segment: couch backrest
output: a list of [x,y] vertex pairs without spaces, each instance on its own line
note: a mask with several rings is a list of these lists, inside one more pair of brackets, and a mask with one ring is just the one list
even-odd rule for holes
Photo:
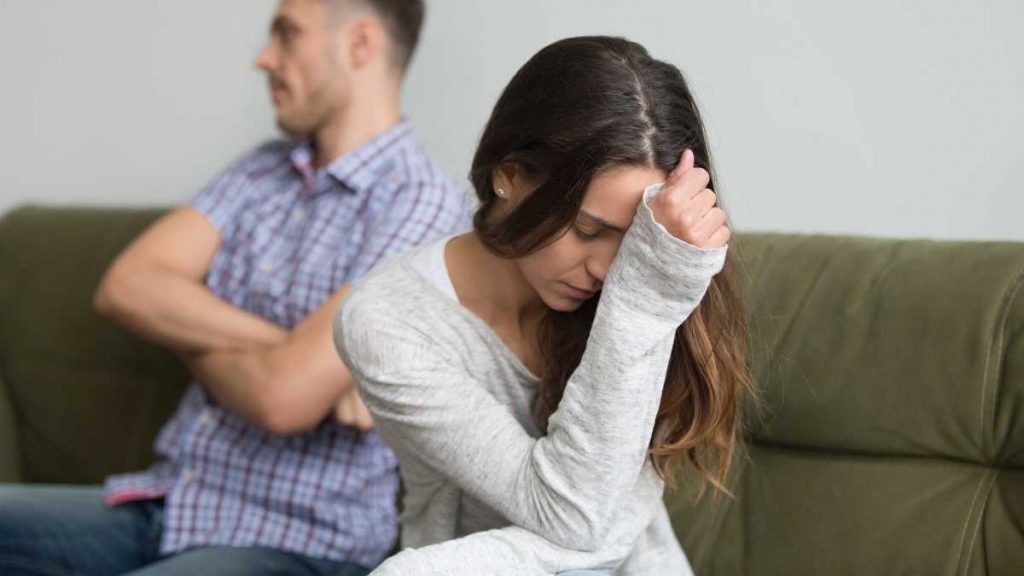
[[705,499],[693,506],[689,486],[668,498],[678,533],[700,574],[1024,574],[1024,243],[939,242],[764,234],[743,236],[738,240],[752,331],[752,370],[764,394],[760,417],[752,417],[752,446],[736,486],[738,501]]
[[170,354],[133,336],[92,311],[92,295],[105,268],[122,248],[163,211],[159,210],[120,210],[64,209],[27,207],[10,212],[0,220],[0,372],[12,410],[20,467],[20,480],[35,482],[89,483],[100,481],[110,472],[138,469],[151,461],[153,436],[173,410],[187,380],[186,373]]

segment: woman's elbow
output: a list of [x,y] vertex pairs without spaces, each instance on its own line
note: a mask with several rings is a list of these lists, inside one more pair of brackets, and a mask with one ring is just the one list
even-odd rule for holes
[[561,521],[547,523],[550,528],[543,536],[555,544],[564,548],[580,552],[589,553],[598,552],[606,548],[609,536],[613,528],[613,515],[611,510],[605,510],[600,506],[592,506],[585,509],[575,507],[571,510],[565,510],[561,515]]
[[590,553],[600,552],[605,549],[608,543],[608,536],[611,531],[611,524],[606,522],[598,522],[594,521],[577,533],[570,543],[571,548],[581,552]]

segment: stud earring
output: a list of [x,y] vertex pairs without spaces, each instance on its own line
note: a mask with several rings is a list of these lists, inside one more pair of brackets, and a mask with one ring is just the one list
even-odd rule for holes
[[497,188],[496,193],[500,198],[506,198],[506,191],[502,188],[498,187],[500,188]]

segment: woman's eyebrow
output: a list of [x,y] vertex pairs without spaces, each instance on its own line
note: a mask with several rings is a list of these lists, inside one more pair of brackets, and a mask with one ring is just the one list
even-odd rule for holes
[[582,209],[580,211],[580,215],[590,221],[602,227],[616,231],[616,232],[625,233],[625,228],[620,227],[609,222],[601,218],[591,214]]

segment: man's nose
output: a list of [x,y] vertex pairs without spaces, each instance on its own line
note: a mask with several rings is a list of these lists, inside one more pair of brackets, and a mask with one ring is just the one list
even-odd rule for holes
[[259,51],[254,59],[253,63],[256,68],[265,71],[270,71],[273,67],[273,62],[272,47],[268,44]]

